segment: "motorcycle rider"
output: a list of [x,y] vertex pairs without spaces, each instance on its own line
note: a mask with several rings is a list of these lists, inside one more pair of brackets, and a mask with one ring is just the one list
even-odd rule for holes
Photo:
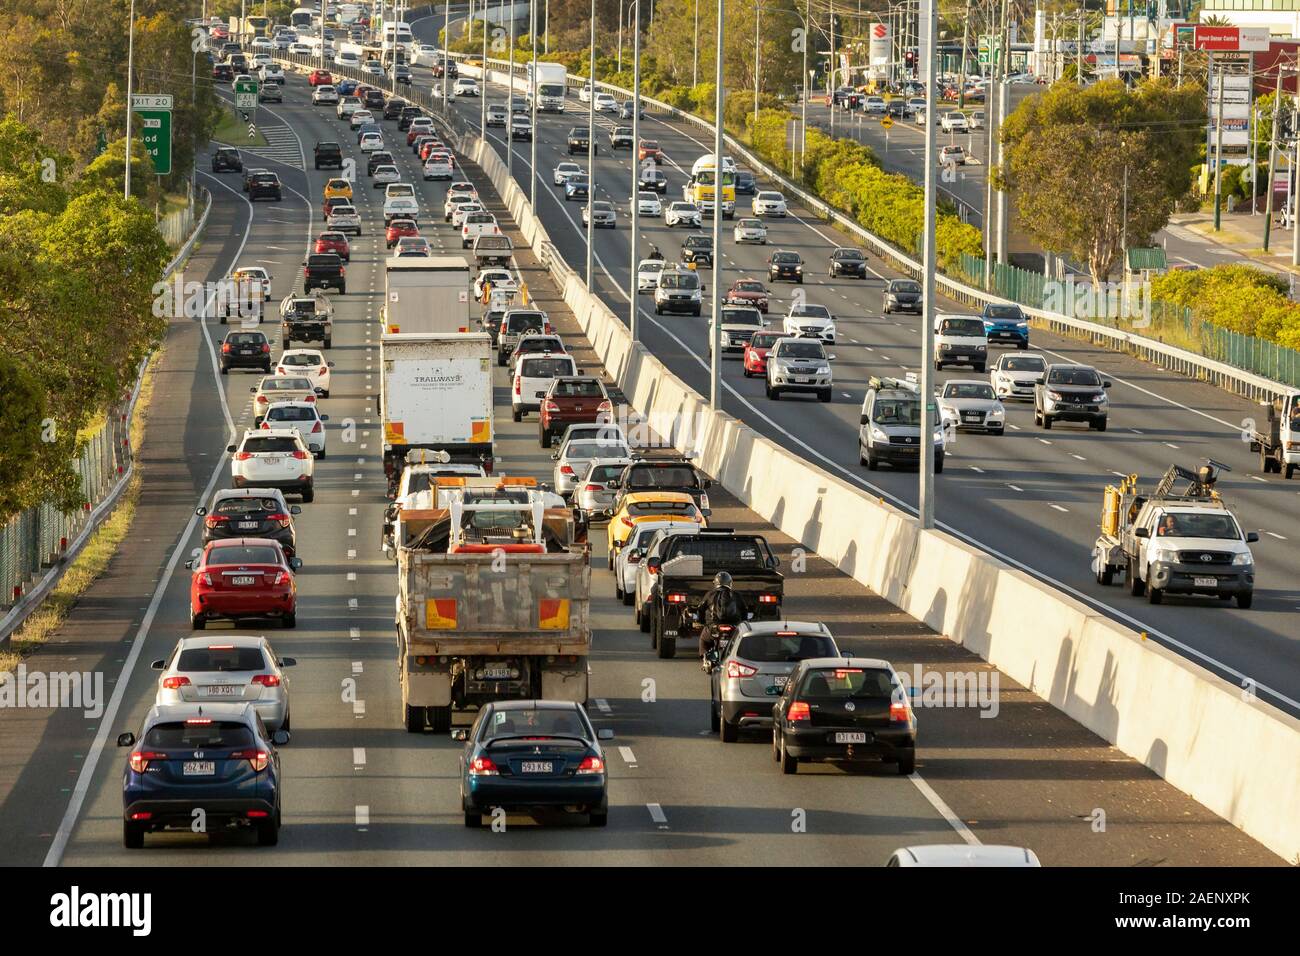
[[743,600],[732,590],[732,577],[729,572],[719,571],[713,579],[713,588],[705,599],[703,606],[703,628],[700,639],[700,648],[702,664],[706,663],[707,653],[717,645],[716,634],[716,625],[729,624],[734,627],[744,620],[746,611]]

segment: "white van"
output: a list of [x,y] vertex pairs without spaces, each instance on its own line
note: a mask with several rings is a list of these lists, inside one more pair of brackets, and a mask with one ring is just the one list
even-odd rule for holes
[[940,371],[946,364],[972,368],[981,373],[985,371],[988,347],[987,333],[982,316],[977,315],[947,314],[936,314],[934,322],[935,344],[935,368]]
[[513,376],[511,400],[513,421],[519,422],[524,414],[539,410],[541,402],[554,378],[579,376],[583,371],[577,367],[575,359],[569,353],[524,353],[517,357]]

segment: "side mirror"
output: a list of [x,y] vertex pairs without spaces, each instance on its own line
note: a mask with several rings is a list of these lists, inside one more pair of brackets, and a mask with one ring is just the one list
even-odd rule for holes
[[288,657],[284,658],[281,658],[278,663],[282,667],[287,667],[296,666],[297,664],[296,658]]
[[257,390],[258,390],[256,386],[254,386],[249,388],[250,394],[256,394]]
[[206,516],[207,512],[207,508],[205,506],[201,506],[195,510],[195,515],[202,517]]
[[560,456],[559,457],[559,452],[557,452],[552,454],[551,459],[551,460],[556,461],[558,461]]
[[1142,527],[1134,528],[1133,537],[1145,539],[1150,537],[1150,532],[1148,528]]
[[1248,532],[1246,537],[1246,541],[1250,543],[1259,542],[1259,534],[1256,532]]
[[303,564],[302,559],[296,556],[289,559],[289,565],[292,570],[296,571],[302,568]]
[[193,569],[195,562],[192,560],[185,562],[185,569]]
[[461,727],[459,728],[453,728],[450,732],[450,739],[457,741],[467,741],[469,733],[468,728]]
[[869,422],[869,416],[865,413],[860,415],[859,425],[867,425]]
[[704,489],[708,489],[712,487],[713,483],[712,479],[706,478],[702,481],[702,486]]
[[287,730],[277,730],[272,736],[272,743],[278,746],[284,746],[290,743],[291,735]]
[[831,354],[827,356],[829,362],[830,361],[834,361],[838,358],[835,354]]
[[291,515],[301,515],[302,511],[301,507],[296,505],[292,505],[289,510]]
[[134,746],[136,739],[133,733],[128,732],[120,734],[117,738],[117,747],[130,747]]
[[1103,381],[1103,389],[1108,389],[1112,387],[1112,381]]
[[1045,385],[1045,377],[1040,377],[1035,379],[1035,383],[1039,385]]
[[616,539],[613,543],[614,547],[622,549],[626,544],[626,539]]
[[320,420],[323,422],[329,421],[329,416],[327,415],[320,415]]
[[647,564],[648,569],[653,572],[658,572],[662,564],[662,559],[657,556],[650,559]]
[[767,565],[770,570],[774,570],[780,566],[780,560],[777,556],[773,556],[768,559]]
[[153,661],[150,666],[154,670],[163,670],[166,665],[165,659],[159,659]]
[[610,728],[602,728],[597,731],[597,740],[611,740],[615,738],[615,731]]

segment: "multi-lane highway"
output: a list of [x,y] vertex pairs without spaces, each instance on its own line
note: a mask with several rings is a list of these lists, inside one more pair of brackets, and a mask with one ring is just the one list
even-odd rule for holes
[[[1294,666],[1299,639],[1293,621],[1300,604],[1296,483],[1262,473],[1242,437],[1242,423],[1261,414],[1257,407],[1212,387],[1098,347],[1034,330],[1032,347],[1052,360],[1094,364],[1113,384],[1109,430],[1102,434],[1067,425],[1046,432],[1034,426],[1030,407],[1011,404],[1005,436],[960,435],[938,483],[937,517],[942,527],[1161,641],[1232,681],[1256,686],[1262,698],[1293,713],[1300,712],[1300,673]],[[826,406],[807,399],[766,400],[761,380],[742,378],[738,361],[724,361],[723,407],[730,413],[830,471],[907,507],[916,504],[916,474],[883,470],[870,474],[858,462],[857,421],[868,378],[917,371],[921,347],[919,318],[881,314],[880,281],[898,275],[875,260],[869,280],[829,279],[824,272],[830,250],[849,239],[792,204],[791,218],[769,222],[768,246],[738,246],[725,228],[720,280],[725,289],[736,277],[766,278],[765,259],[775,249],[796,249],[807,261],[807,301],[825,305],[838,316],[834,402]],[[1153,481],[1172,463],[1196,465],[1209,456],[1232,466],[1219,487],[1245,527],[1259,529],[1255,607],[1246,611],[1198,599],[1171,598],[1158,607],[1096,582],[1089,561],[1097,534],[1103,486],[1118,475],[1134,473]],[[630,155],[609,150],[606,135],[614,122],[602,114],[597,121],[601,147],[594,169],[595,197],[611,201],[619,211],[619,228],[598,233],[595,286],[618,315],[628,314]],[[571,96],[566,114],[538,117],[539,215],[567,260],[580,266],[586,258],[579,203],[565,203],[561,192],[548,185],[553,167],[568,157],[564,144],[568,129],[588,122],[584,106]],[[649,348],[702,394],[708,394],[707,317],[657,317],[645,296],[639,298],[641,336]],[[693,159],[712,150],[706,132],[651,113],[641,129],[665,149],[670,198],[678,196]],[[641,249],[653,243],[671,255],[686,233],[642,216]],[[774,283],[771,316],[778,323],[796,287]],[[513,172],[527,186],[531,145],[516,142]],[[479,100],[466,99],[453,104],[466,123],[478,124]],[[415,24],[416,34],[436,35],[435,19]],[[489,99],[503,102],[505,87],[493,87]],[[505,153],[499,131],[488,130],[490,139]],[[943,301],[943,310],[964,311],[956,303]]]
[[[1045,864],[1178,864],[1228,866],[1277,863],[1267,850],[1002,676],[996,717],[975,707],[920,710],[919,773],[906,779],[887,767],[860,772],[813,766],[790,778],[778,772],[763,735],[725,746],[707,728],[707,680],[691,657],[659,661],[614,593],[599,535],[594,535],[592,717],[613,730],[609,827],[599,832],[558,820],[511,817],[505,833],[464,829],[457,794],[459,744],[440,736],[407,734],[401,722],[393,637],[395,571],[378,549],[380,521],[386,501],[374,404],[384,257],[378,204],[364,181],[357,183],[365,234],[354,243],[346,296],[335,296],[328,456],[316,464],[316,498],[297,519],[300,599],[296,630],[265,630],[279,653],[298,659],[292,672],[293,740],[284,749],[284,829],[277,849],[258,849],[248,837],[150,836],[142,852],[121,847],[121,731],[136,730],[153,697],[157,674],[148,667],[189,631],[187,559],[198,540],[194,508],[229,483],[228,436],[250,426],[249,373],[216,373],[214,345],[223,330],[209,319],[172,318],[159,368],[145,446],[139,515],[108,575],[94,584],[50,646],[27,661],[31,669],[103,671],[112,697],[105,713],[10,711],[0,734],[0,843],[7,863],[83,865],[429,865],[543,863],[881,864],[899,845],[972,841],[1032,846]],[[274,141],[302,144],[298,156],[244,158],[277,172],[286,187],[283,202],[248,204],[235,177],[199,174],[214,200],[206,238],[184,272],[186,280],[215,281],[240,264],[262,264],[273,274],[274,300],[297,288],[305,243],[320,227],[319,201],[327,177],[302,160],[317,140],[339,141],[357,159],[354,140],[329,108],[311,108],[304,79],[290,76],[284,105],[259,112]],[[987,664],[907,618],[813,557],[805,572],[787,576],[788,615],[827,622],[846,650],[890,659],[898,669],[992,674]],[[549,476],[550,457],[537,446],[535,424],[509,421],[507,378],[495,373],[500,471]],[[859,390],[869,348],[888,349],[905,363],[904,333],[850,318],[843,391]],[[741,402],[768,409],[737,381],[729,401],[776,436],[789,428],[810,441],[843,425],[792,401],[766,423]],[[542,267],[524,250],[516,262],[534,295],[589,369],[598,367]],[[646,326],[658,351],[690,374],[702,332],[693,319]],[[441,209],[443,185],[423,183],[409,149],[392,149],[426,211]],[[755,516],[721,494],[714,501],[716,523],[763,530]],[[422,229],[437,251],[457,251],[456,237],[435,213]],[[467,170],[520,249],[524,244],[476,169]],[[543,203],[553,233],[576,262],[577,239]],[[1018,470],[1025,504],[1041,501],[1041,485]],[[767,530],[787,568],[796,543]],[[899,475],[891,493],[908,494],[908,478]],[[988,462],[962,447],[961,463]],[[850,408],[850,399],[838,395],[831,414]],[[545,124],[548,144],[565,121]],[[279,351],[277,329],[264,327]],[[790,223],[782,233],[812,228]]]

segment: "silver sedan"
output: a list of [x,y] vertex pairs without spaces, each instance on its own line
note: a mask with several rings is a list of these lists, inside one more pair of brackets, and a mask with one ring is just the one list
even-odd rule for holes
[[154,660],[152,668],[160,672],[155,699],[155,705],[218,702],[252,703],[269,731],[290,730],[289,682],[282,669],[296,665],[295,659],[278,657],[264,636],[223,636],[182,637],[167,659]]
[[607,441],[584,439],[567,441],[552,457],[555,462],[553,475],[555,492],[562,495],[569,495],[574,492],[581,477],[585,475],[591,462],[598,459],[630,458],[630,449],[625,443],[617,441]]

